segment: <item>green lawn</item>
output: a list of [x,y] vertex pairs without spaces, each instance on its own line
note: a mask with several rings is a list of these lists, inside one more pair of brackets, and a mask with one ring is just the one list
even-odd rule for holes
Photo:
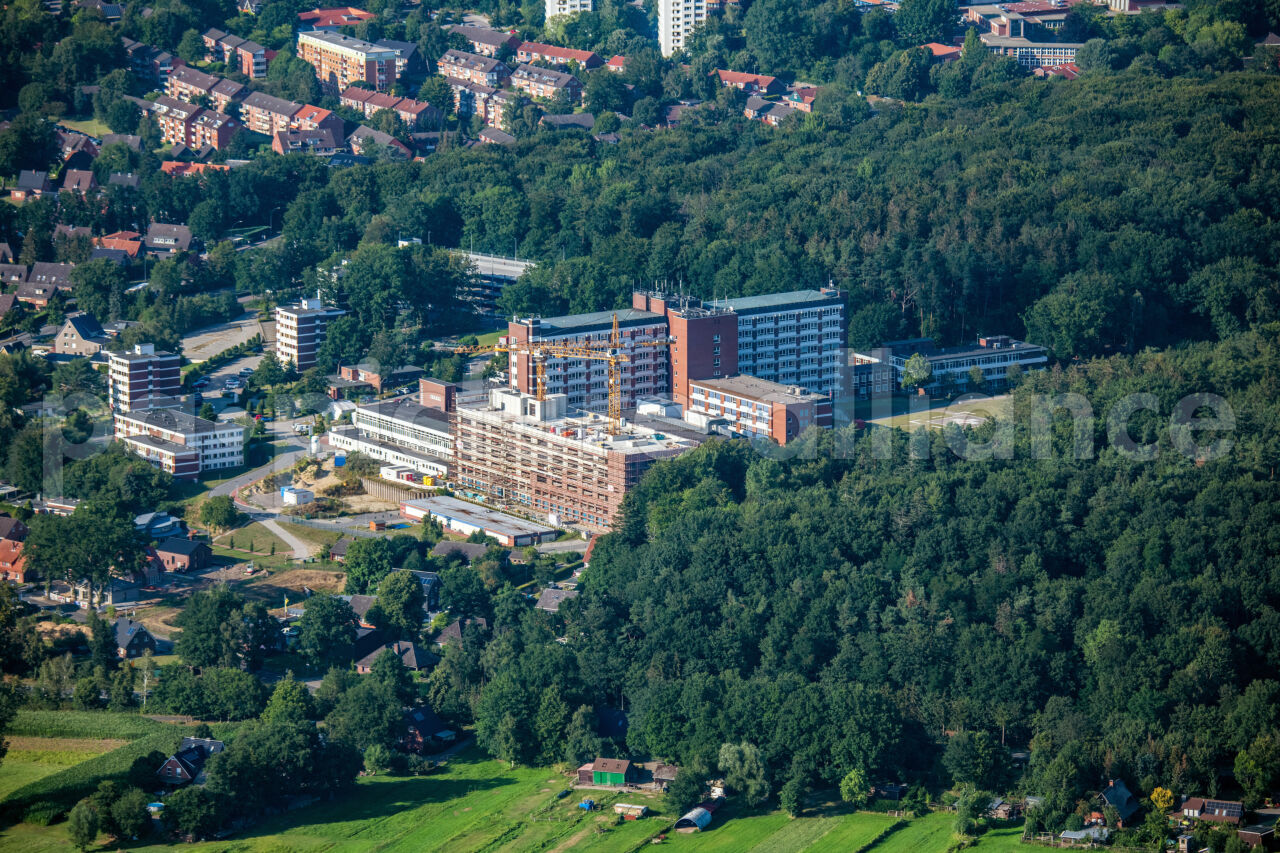
[[936,812],[914,820],[896,830],[871,848],[874,853],[941,853],[949,846],[953,833],[954,816],[944,812]]
[[111,132],[110,128],[103,122],[93,118],[77,120],[62,118],[56,120],[60,125],[99,139]]
[[980,837],[975,849],[987,853],[1010,853],[1014,851],[1031,849],[1022,845],[1021,840],[1024,829],[1023,824],[1019,821],[1016,825],[1004,826],[990,830]]

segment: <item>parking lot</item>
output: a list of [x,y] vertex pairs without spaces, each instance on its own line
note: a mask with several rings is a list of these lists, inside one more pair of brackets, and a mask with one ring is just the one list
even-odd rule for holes
[[240,380],[242,389],[249,376],[241,372],[247,370],[250,374],[262,360],[262,354],[254,354],[235,359],[207,376],[209,382],[198,389],[206,397],[216,397],[225,389],[226,380],[233,377]]

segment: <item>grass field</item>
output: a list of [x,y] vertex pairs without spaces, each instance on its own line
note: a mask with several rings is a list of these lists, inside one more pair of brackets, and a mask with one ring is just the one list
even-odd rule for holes
[[946,850],[953,834],[954,816],[944,812],[937,812],[913,820],[896,830],[871,848],[876,853],[939,853]]
[[105,123],[93,118],[81,120],[74,120],[65,118],[61,118],[56,121],[63,126],[80,132],[93,137],[100,139],[111,132],[109,127]]
[[128,741],[119,739],[54,738],[19,736],[9,738],[9,749],[0,768],[0,801],[29,784],[125,745]]

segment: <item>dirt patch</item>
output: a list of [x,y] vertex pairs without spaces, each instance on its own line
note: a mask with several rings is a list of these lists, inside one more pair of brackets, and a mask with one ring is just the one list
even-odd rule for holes
[[593,827],[588,825],[568,837],[555,847],[551,849],[550,853],[560,853],[574,848],[591,834]]
[[315,590],[333,593],[340,593],[345,584],[346,573],[324,571],[309,569],[296,569],[285,572],[276,573],[258,580],[253,585],[257,588],[271,587],[277,589],[301,592],[304,587]]
[[168,638],[174,631],[179,630],[173,622],[181,611],[175,608],[147,608],[135,611],[132,618],[142,623],[152,634],[161,638]]
[[43,638],[52,641],[64,637],[69,637],[77,634],[88,637],[90,632],[87,625],[71,624],[57,624],[50,622],[40,622],[36,624],[36,628]]
[[127,744],[128,740],[118,739],[69,738],[50,738],[31,736],[11,736],[6,739],[11,750],[54,752],[80,752],[96,754],[111,751]]

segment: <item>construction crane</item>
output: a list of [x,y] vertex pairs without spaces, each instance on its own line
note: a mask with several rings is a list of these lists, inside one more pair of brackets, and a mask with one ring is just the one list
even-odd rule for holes
[[[539,341],[524,343],[506,341],[491,345],[453,348],[451,353],[473,355],[502,352],[512,355],[529,355],[535,366],[535,396],[538,401],[546,400],[546,363],[549,358],[572,358],[607,362],[608,431],[609,435],[617,435],[621,429],[622,393],[620,379],[620,365],[631,360],[630,355],[623,351],[623,342],[619,331],[618,316],[613,314],[610,339],[602,344],[593,342],[572,344]],[[669,339],[633,343],[628,346],[637,347],[670,346]]]

